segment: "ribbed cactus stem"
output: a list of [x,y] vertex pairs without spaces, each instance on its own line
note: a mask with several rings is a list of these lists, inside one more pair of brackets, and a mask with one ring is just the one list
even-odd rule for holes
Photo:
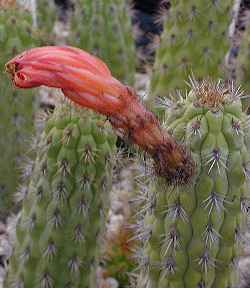
[[206,81],[199,83],[193,80],[191,90],[187,96],[167,111],[166,127],[178,140],[183,142],[190,151],[192,156],[196,163],[196,173],[191,183],[184,185],[168,186],[163,178],[159,178],[151,185],[145,206],[146,210],[144,221],[140,220],[137,227],[138,238],[143,242],[143,250],[138,254],[141,271],[141,280],[137,287],[164,288],[175,288],[179,287],[194,288],[200,287],[209,288],[223,288],[234,287],[237,282],[237,257],[240,253],[241,233],[245,223],[243,212],[248,202],[249,190],[249,132],[246,128],[249,121],[247,116],[242,110],[239,91],[232,85],[225,85],[221,82],[213,83]]
[[133,85],[134,83],[136,61],[135,46],[133,38],[132,28],[128,1],[124,0],[105,0],[101,1],[97,0],[75,0],[75,11],[72,17],[72,22],[71,27],[72,33],[71,38],[69,43],[74,46],[77,46],[96,55],[104,60],[111,70],[113,75],[118,79],[125,82],[126,84]]
[[250,25],[247,25],[246,30],[243,35],[241,43],[240,43],[238,59],[237,57],[236,62],[236,70],[237,82],[241,85],[244,90],[246,94],[245,98],[241,100],[243,100],[243,104],[244,108],[248,108],[250,103],[249,99],[250,87],[249,81],[250,73],[249,65],[250,47],[250,38],[249,40],[250,32]]
[[67,104],[58,106],[47,122],[37,148],[37,156],[27,194],[23,201],[23,206],[16,230],[16,241],[14,247],[14,252],[10,260],[9,270],[4,287],[47,288],[70,287],[95,288],[95,265],[97,253],[98,233],[101,227],[102,215],[102,198],[110,187],[110,180],[111,171],[108,158],[115,150],[115,137],[109,134],[106,129],[103,121],[93,117],[93,114],[78,110]]
[[[57,19],[57,13],[55,5],[55,1],[45,0],[36,0],[36,5],[35,7],[31,6],[30,8],[31,8],[34,24],[38,25],[37,26],[40,30],[45,35],[47,44],[48,43],[54,43],[55,41],[54,36],[55,38],[54,32],[54,28],[55,22]],[[63,33],[63,31],[60,32]]]
[[[17,189],[21,174],[20,172],[24,156],[25,147],[28,143],[33,130],[33,124],[32,117],[34,102],[32,96],[34,92],[28,91],[24,92],[15,90],[9,81],[6,74],[4,74],[1,68],[0,77],[0,148],[3,152],[0,158],[0,219],[4,220],[14,207],[14,194]],[[6,61],[17,53],[23,51],[23,49],[30,48],[39,43],[39,39],[32,29],[32,20],[30,14],[20,7],[16,7],[14,1],[6,1],[5,4],[11,6],[1,6],[5,3],[0,3],[0,47],[1,52],[0,61],[0,68],[3,67]]]
[[164,31],[161,37],[161,42],[156,54],[156,58],[152,76],[150,93],[148,101],[150,103],[158,96],[168,96],[177,90],[185,88],[185,81],[190,73],[193,73],[195,77],[203,78],[208,76],[216,80],[225,75],[224,59],[229,48],[229,44],[228,32],[230,21],[230,14],[233,1],[229,0],[208,1],[196,0],[187,1],[185,0],[175,0],[171,2],[171,7],[164,23]]

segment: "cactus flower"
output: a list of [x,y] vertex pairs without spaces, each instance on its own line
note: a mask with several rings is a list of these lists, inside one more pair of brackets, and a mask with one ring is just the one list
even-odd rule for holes
[[80,49],[66,46],[49,46],[47,47],[33,48],[22,53],[11,60],[6,65],[6,71],[10,73],[15,86],[21,88],[28,88],[37,87],[43,85],[51,87],[60,88],[66,97],[83,107],[89,108],[108,117],[113,127],[129,138],[132,143],[136,144],[151,155],[155,162],[156,170],[159,175],[164,177],[171,183],[185,183],[189,180],[193,173],[194,164],[190,157],[183,147],[176,143],[174,139],[164,130],[160,126],[157,118],[142,105],[133,89],[126,86],[113,77],[107,66],[99,59]]

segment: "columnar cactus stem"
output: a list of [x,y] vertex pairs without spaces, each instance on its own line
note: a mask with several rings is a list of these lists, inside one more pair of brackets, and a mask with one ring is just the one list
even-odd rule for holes
[[243,35],[241,43],[239,49],[239,53],[236,64],[236,75],[237,81],[242,87],[247,95],[245,99],[243,99],[243,104],[245,108],[249,108],[249,98],[250,88],[249,79],[250,73],[249,66],[250,46],[250,42],[249,38],[250,32],[250,25],[246,25],[246,30]]
[[108,132],[105,122],[94,118],[92,114],[82,110],[78,111],[68,104],[58,106],[53,114],[48,120],[36,150],[38,151],[27,195],[23,201],[23,207],[16,231],[16,240],[13,254],[10,260],[10,266],[4,287],[46,288],[73,287],[85,288],[96,287],[95,280],[95,264],[97,252],[98,235],[102,217],[102,198],[110,188],[111,171],[108,159],[111,154],[115,152],[115,137]]
[[208,76],[216,80],[225,75],[224,59],[229,48],[228,30],[230,22],[230,13],[233,0],[222,0],[212,1],[192,0],[188,1],[184,0],[175,0],[171,2],[171,7],[165,20],[164,29],[161,39],[160,46],[157,51],[155,65],[152,76],[151,89],[148,101],[151,103],[157,96],[166,96],[171,93],[175,93],[177,90],[185,88],[185,81],[191,73],[200,79]]
[[147,206],[144,222],[140,219],[137,229],[138,238],[143,244],[142,254],[138,254],[141,270],[141,279],[146,279],[141,287],[140,282],[138,287],[163,288],[174,288],[181,287],[192,288],[196,287],[217,288],[224,288],[233,287],[237,281],[236,262],[240,251],[241,233],[244,226],[244,217],[241,209],[246,212],[246,205],[249,201],[249,163],[250,158],[249,149],[249,129],[247,129],[249,118],[242,110],[239,91],[235,89],[233,85],[225,85],[220,82],[214,84],[206,81],[200,83],[193,81],[191,90],[187,96],[171,108],[167,109],[166,125],[173,135],[187,147],[196,163],[196,173],[191,183],[184,185],[170,186],[164,185],[164,180],[159,178],[152,185],[145,208]]
[[76,46],[93,53],[104,60],[112,70],[114,76],[129,85],[133,85],[134,83],[136,60],[135,47],[133,37],[128,1],[124,0],[75,0],[75,8],[72,17],[71,29],[72,31],[69,41],[70,45]]
[[156,117],[144,107],[133,90],[122,84],[112,76],[106,65],[99,59],[79,49],[71,47],[43,47],[29,50],[17,56],[6,64],[6,70],[11,74],[13,82],[17,87],[24,88],[36,87],[42,85],[53,87],[61,88],[65,96],[81,106],[89,108],[108,117],[113,127],[129,137],[129,139],[151,155],[155,162],[157,174],[165,177],[168,181],[173,183],[180,182],[186,182],[192,176],[194,168],[192,160],[183,147],[175,142],[175,140],[165,131],[160,126]]
[[39,38],[32,28],[32,20],[30,15],[21,7],[16,7],[14,1],[0,1],[0,68],[0,128],[0,148],[3,152],[0,158],[0,219],[3,221],[16,205],[14,203],[14,194],[18,187],[18,182],[20,179],[20,170],[25,148],[30,135],[32,134],[33,128],[32,114],[34,104],[32,95],[35,93],[31,91],[27,91],[25,98],[23,91],[15,91],[2,71],[4,65],[7,60],[24,49],[28,49],[39,43]]

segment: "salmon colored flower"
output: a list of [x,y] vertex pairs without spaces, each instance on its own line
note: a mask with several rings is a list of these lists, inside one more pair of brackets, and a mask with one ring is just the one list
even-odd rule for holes
[[81,106],[88,108],[107,116],[114,128],[119,130],[133,142],[151,155],[155,161],[157,171],[159,175],[166,177],[168,181],[174,183],[179,182],[186,183],[193,173],[193,162],[190,157],[181,146],[177,144],[173,138],[165,131],[161,128],[157,119],[151,112],[147,111],[138,98],[134,90],[124,85],[113,77],[107,66],[101,60],[78,48],[63,46],[50,46],[30,49],[15,57],[6,64],[6,71],[10,73],[15,86],[21,88],[26,88],[37,87],[43,85],[62,89],[65,96]]

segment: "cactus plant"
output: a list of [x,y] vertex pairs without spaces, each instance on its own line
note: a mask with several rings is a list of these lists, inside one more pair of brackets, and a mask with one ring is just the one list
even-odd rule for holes
[[[19,169],[21,157],[24,153],[24,148],[26,140],[32,132],[33,126],[32,116],[33,106],[33,101],[32,96],[34,92],[26,92],[14,90],[1,68],[0,77],[0,140],[0,146],[3,152],[0,158],[0,219],[3,220],[13,207],[13,195],[17,188],[18,184],[18,180],[20,176]],[[30,48],[39,43],[39,34],[32,29],[32,20],[30,15],[20,7],[11,6],[0,9],[0,45],[1,49],[0,66],[4,67],[5,62],[14,55],[24,49]]]
[[36,0],[36,5],[37,5],[36,9],[37,17],[37,24],[39,29],[46,35],[47,39],[48,42],[53,43],[54,38],[53,40],[54,35],[53,31],[55,22],[57,18],[57,16],[56,9],[54,1],[46,0]]
[[148,101],[150,103],[158,96],[165,96],[185,87],[185,81],[192,72],[200,79],[209,76],[216,80],[225,75],[224,58],[229,48],[229,40],[227,36],[230,19],[230,13],[233,0],[205,1],[195,1],[175,0],[171,2],[171,7],[164,23],[164,31],[161,38],[160,46],[157,51],[155,63],[152,74],[151,87]]
[[132,33],[131,18],[130,20],[127,4],[125,0],[106,0],[102,1],[94,0],[75,0],[75,13],[72,17],[72,36],[68,43],[70,44],[82,48],[102,58],[112,70],[114,75],[128,84],[132,85],[134,81],[135,71],[135,59],[136,59],[134,43]]
[[196,163],[196,173],[190,182],[185,185],[178,185],[172,186],[166,185],[164,178],[159,178],[151,184],[149,191],[149,197],[145,197],[146,201],[146,211],[144,220],[139,221],[137,227],[137,235],[144,245],[138,253],[138,259],[141,271],[137,287],[167,288],[188,287],[224,288],[233,287],[237,281],[237,273],[235,268],[237,257],[240,253],[241,233],[246,223],[244,215],[241,210],[246,212],[249,202],[249,163],[250,158],[249,149],[249,132],[247,128],[249,119],[242,109],[239,90],[230,84],[227,85],[221,82],[215,83],[204,80],[200,82],[192,79],[191,84],[192,88],[188,95],[166,110],[166,127],[176,139],[183,142],[191,154]]
[[108,132],[106,123],[86,111],[77,109],[66,103],[58,106],[52,115],[48,119],[37,148],[38,152],[30,182],[27,195],[24,199],[20,218],[16,230],[16,240],[14,252],[10,260],[10,266],[4,287],[23,287],[27,288],[40,287],[95,287],[95,259],[97,252],[98,232],[101,224],[102,202],[103,193],[110,188],[109,176],[112,170],[108,167],[108,156],[115,151],[115,137]]

